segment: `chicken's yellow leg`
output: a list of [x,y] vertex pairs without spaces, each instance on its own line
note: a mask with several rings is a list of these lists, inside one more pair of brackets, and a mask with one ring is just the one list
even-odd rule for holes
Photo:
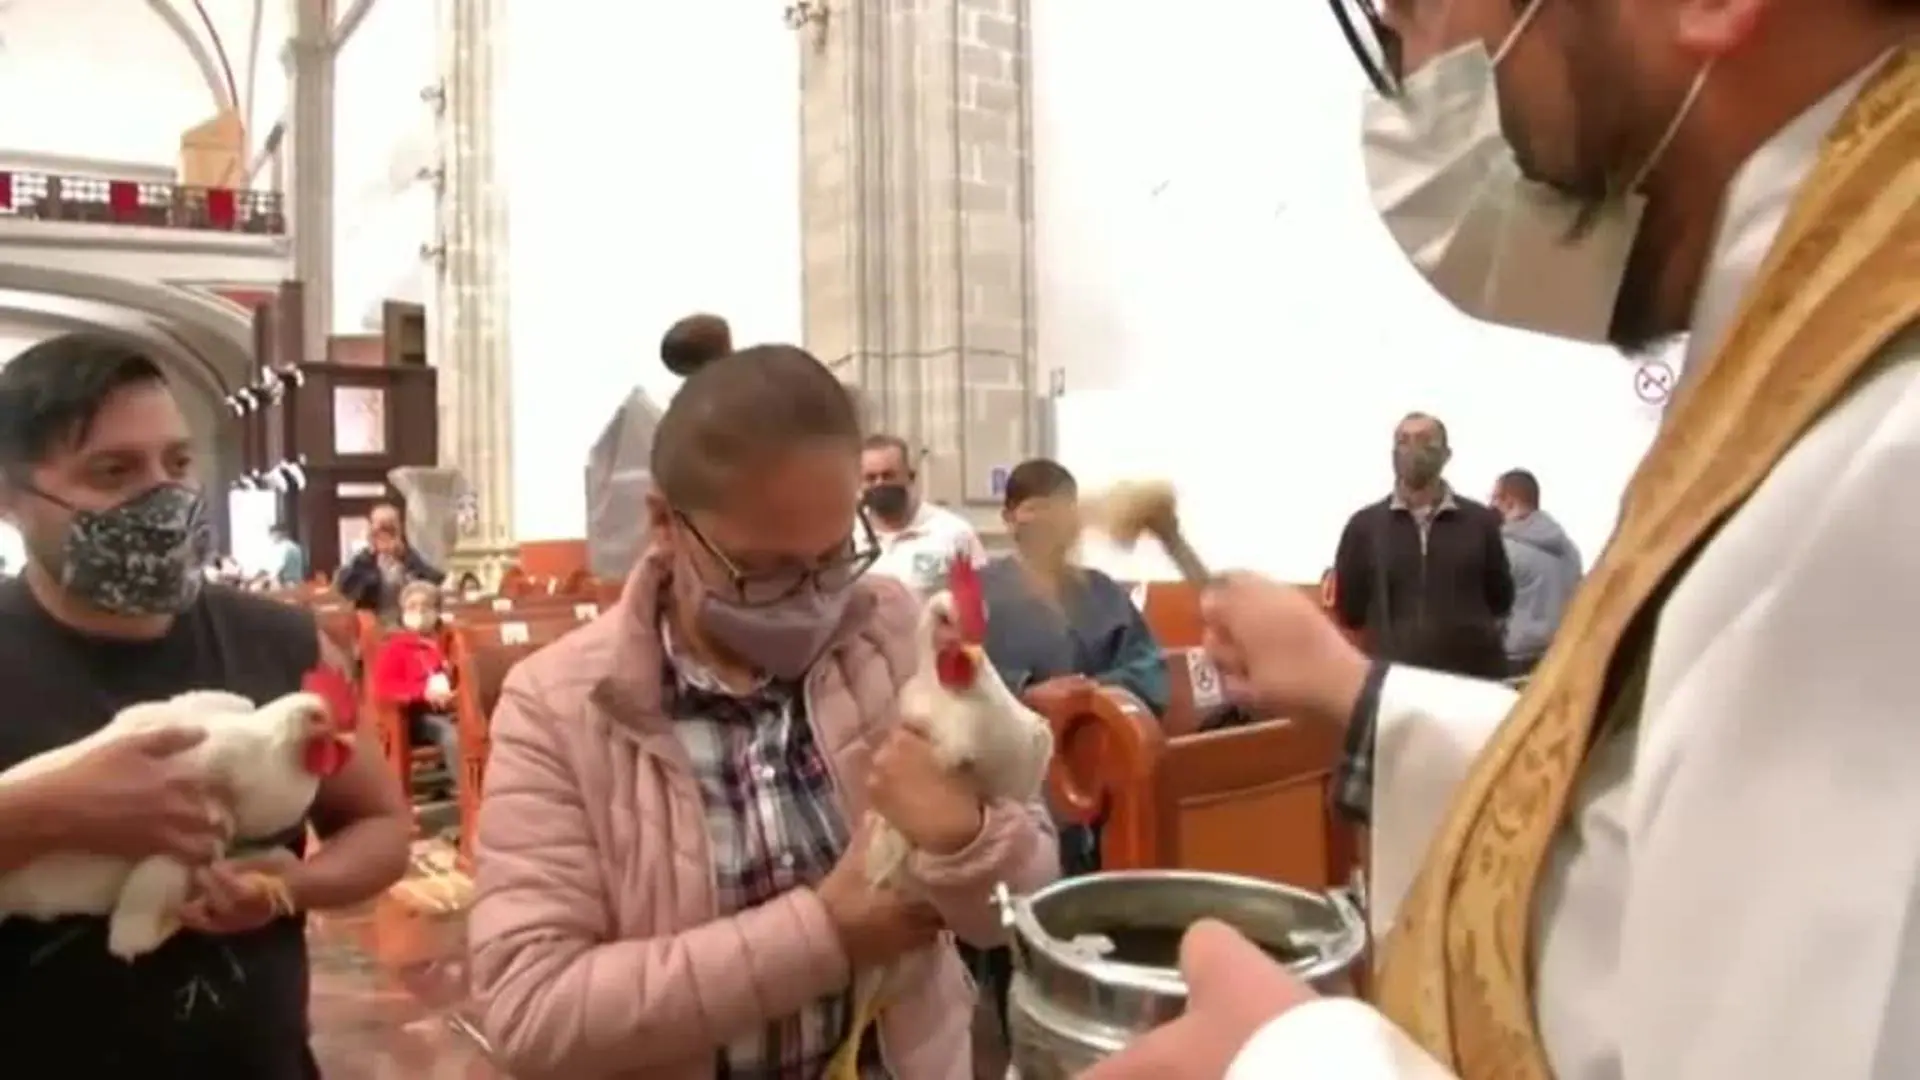
[[270,874],[258,872],[249,872],[238,875],[238,881],[253,893],[263,896],[270,902],[276,916],[285,917],[295,915],[298,911],[290,886],[283,880]]
[[849,1027],[849,1034],[830,1061],[821,1080],[858,1080],[858,1067],[861,1048],[880,1011],[881,981],[877,979],[861,980],[864,985],[858,986],[852,1021]]

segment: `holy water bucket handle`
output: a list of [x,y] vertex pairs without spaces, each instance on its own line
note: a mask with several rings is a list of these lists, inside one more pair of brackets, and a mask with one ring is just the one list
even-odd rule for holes
[[1006,935],[1008,947],[1015,970],[1024,971],[1028,966],[1028,943],[1024,940],[1020,923],[1020,900],[1015,897],[1007,883],[997,881],[991,895],[991,902],[998,911],[1000,923]]
[[1017,931],[1017,919],[1015,902],[1009,887],[1005,882],[997,882],[993,889],[991,900],[998,913],[1002,928],[1009,931]]
[[1358,926],[1364,928],[1367,924],[1363,905],[1364,901],[1356,894],[1357,889],[1353,886],[1330,889],[1326,894],[1330,902],[1344,917],[1352,920]]

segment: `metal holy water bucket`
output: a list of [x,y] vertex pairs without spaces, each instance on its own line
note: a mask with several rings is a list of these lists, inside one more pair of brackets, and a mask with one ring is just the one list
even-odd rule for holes
[[1143,870],[1099,873],[1062,880],[1026,897],[1015,897],[1002,885],[995,896],[1011,940],[1015,969],[1008,1010],[1013,1063],[1020,1080],[1066,1080],[1118,1051],[1137,1035],[1181,1015],[1188,991],[1177,968],[1179,939],[1193,922],[1212,917],[1235,927],[1324,994],[1350,993],[1350,974],[1366,946],[1365,920],[1343,893],[1319,894],[1253,878],[1195,871]]

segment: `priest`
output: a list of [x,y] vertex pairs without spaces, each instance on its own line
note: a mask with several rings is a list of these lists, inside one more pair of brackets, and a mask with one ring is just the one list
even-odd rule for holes
[[1215,925],[1188,935],[1189,1014],[1088,1075],[1096,1080],[1328,1077],[1343,1080],[1875,1080],[1920,1074],[1920,630],[1920,192],[1920,2],[1888,0],[1420,0],[1377,14],[1335,3],[1376,87],[1366,113],[1368,170],[1378,208],[1408,256],[1437,289],[1474,318],[1636,349],[1689,333],[1683,382],[1624,497],[1616,531],[1524,694],[1433,673],[1367,664],[1295,590],[1229,576],[1206,601],[1214,657],[1240,696],[1307,721],[1348,725],[1347,801],[1372,814],[1373,921],[1383,953],[1374,1007],[1317,998]]

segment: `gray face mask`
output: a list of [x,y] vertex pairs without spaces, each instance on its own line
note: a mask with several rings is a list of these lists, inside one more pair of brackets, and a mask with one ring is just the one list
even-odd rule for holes
[[1414,446],[1410,447],[1396,447],[1393,454],[1394,471],[1397,479],[1413,488],[1422,488],[1438,478],[1446,460],[1446,450],[1435,446]]
[[790,597],[770,605],[748,606],[705,592],[700,601],[696,617],[701,630],[712,640],[767,675],[782,680],[798,679],[807,673],[835,632],[852,594],[851,586],[825,594],[810,586]]
[[122,615],[165,615],[182,611],[198,599],[204,580],[201,570],[213,557],[213,532],[202,493],[184,485],[166,483],[102,511],[74,509],[63,501],[36,491],[37,496],[74,510],[63,544],[59,581],[68,594],[99,610]]

